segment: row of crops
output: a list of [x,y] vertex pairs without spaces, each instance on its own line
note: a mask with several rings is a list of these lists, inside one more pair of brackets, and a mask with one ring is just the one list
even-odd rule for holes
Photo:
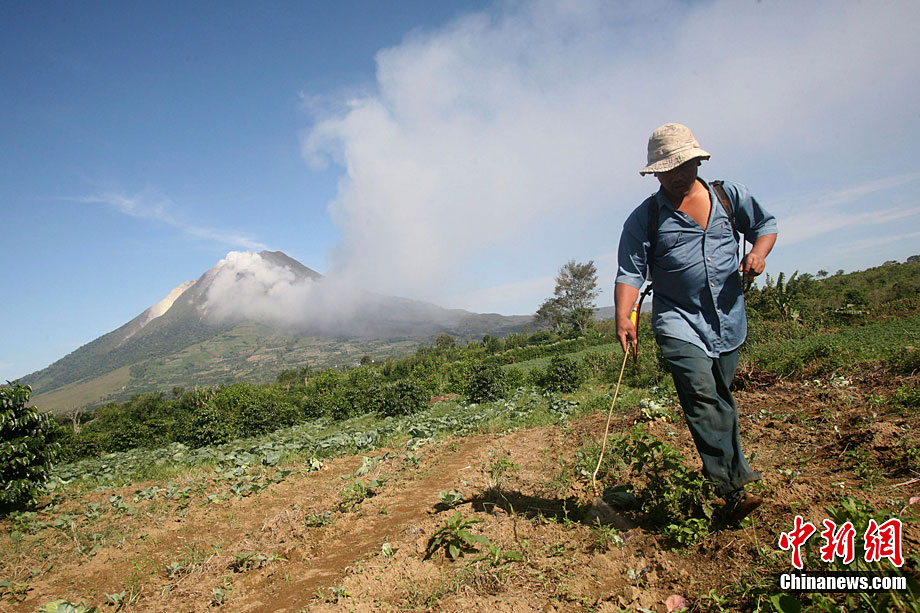
[[320,418],[257,437],[193,449],[181,443],[173,443],[158,449],[133,449],[55,466],[51,472],[47,486],[51,490],[80,482],[102,486],[125,483],[191,467],[212,465],[230,470],[255,466],[275,466],[294,459],[307,459],[312,466],[319,467],[321,458],[357,453],[404,441],[407,449],[413,450],[433,439],[448,435],[467,435],[481,431],[489,424],[511,428],[529,423],[540,417],[549,422],[565,419],[578,405],[555,394],[545,394],[535,387],[519,388],[509,400],[484,404],[451,401],[439,402],[422,412],[405,416],[378,418],[371,416],[353,418],[342,421]]

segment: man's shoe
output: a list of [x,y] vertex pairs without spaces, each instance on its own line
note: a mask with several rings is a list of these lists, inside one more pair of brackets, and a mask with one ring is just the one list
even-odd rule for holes
[[759,496],[744,490],[742,490],[738,495],[730,496],[726,505],[728,512],[727,516],[728,520],[734,523],[739,523],[746,517],[763,503],[763,499]]

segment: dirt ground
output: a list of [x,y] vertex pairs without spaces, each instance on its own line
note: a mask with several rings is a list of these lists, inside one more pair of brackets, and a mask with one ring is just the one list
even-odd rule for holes
[[[473,611],[671,611],[683,605],[692,611],[749,609],[789,553],[780,551],[777,542],[798,513],[820,527],[827,507],[850,495],[902,521],[906,573],[917,577],[920,505],[920,476],[915,451],[920,440],[920,410],[895,410],[885,399],[909,380],[870,370],[848,381],[777,381],[747,375],[738,391],[743,445],[764,478],[758,489],[768,502],[740,526],[720,526],[695,547],[668,549],[653,526],[618,533],[582,522],[591,499],[590,478],[575,469],[578,450],[603,434],[605,414],[595,413],[564,425],[430,442],[410,456],[401,448],[327,461],[319,472],[288,466],[292,472],[249,496],[227,496],[213,472],[198,472],[174,481],[168,497],[166,483],[146,483],[65,496],[37,515],[48,524],[30,528],[1,520],[0,611],[30,612],[55,599],[124,611],[379,611],[402,610]],[[456,512],[491,543],[452,561],[439,549],[425,556],[430,539]],[[684,423],[659,418],[645,423],[650,434],[678,446],[691,469],[700,464]],[[613,432],[624,432],[643,419],[638,406],[624,406],[615,416]],[[451,509],[438,496],[455,488],[463,499]],[[345,490],[357,480],[371,488]]]

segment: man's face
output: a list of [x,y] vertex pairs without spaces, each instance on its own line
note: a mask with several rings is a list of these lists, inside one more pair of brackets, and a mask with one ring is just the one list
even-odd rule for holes
[[665,191],[672,200],[678,202],[685,197],[693,186],[697,178],[697,174],[700,163],[700,159],[696,158],[686,162],[679,166],[667,172],[655,173],[656,177]]

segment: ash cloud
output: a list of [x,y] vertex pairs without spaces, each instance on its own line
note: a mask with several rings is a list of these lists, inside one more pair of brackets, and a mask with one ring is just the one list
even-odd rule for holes
[[526,280],[544,278],[573,256],[581,261],[614,251],[624,217],[658,184],[638,177],[649,132],[667,120],[688,123],[710,152],[720,177],[741,179],[761,195],[841,189],[856,182],[909,171],[872,160],[911,160],[919,129],[910,102],[920,94],[920,70],[915,60],[920,50],[914,31],[920,9],[917,2],[644,2],[615,3],[587,0],[579,2],[505,3],[490,11],[467,16],[436,30],[411,33],[400,45],[378,52],[376,91],[340,100],[337,112],[321,112],[303,140],[304,155],[311,164],[334,163],[343,169],[339,192],[328,208],[343,237],[330,255],[330,276],[345,278],[366,289],[442,302],[447,297],[459,304],[486,288],[507,284],[518,295],[501,295],[502,312],[532,313],[542,298]]
[[360,292],[346,285],[324,278],[311,278],[298,273],[292,268],[252,252],[231,252],[206,274],[204,294],[203,315],[211,321],[219,323],[250,321],[297,330],[315,329],[330,332],[345,329],[361,300]]

